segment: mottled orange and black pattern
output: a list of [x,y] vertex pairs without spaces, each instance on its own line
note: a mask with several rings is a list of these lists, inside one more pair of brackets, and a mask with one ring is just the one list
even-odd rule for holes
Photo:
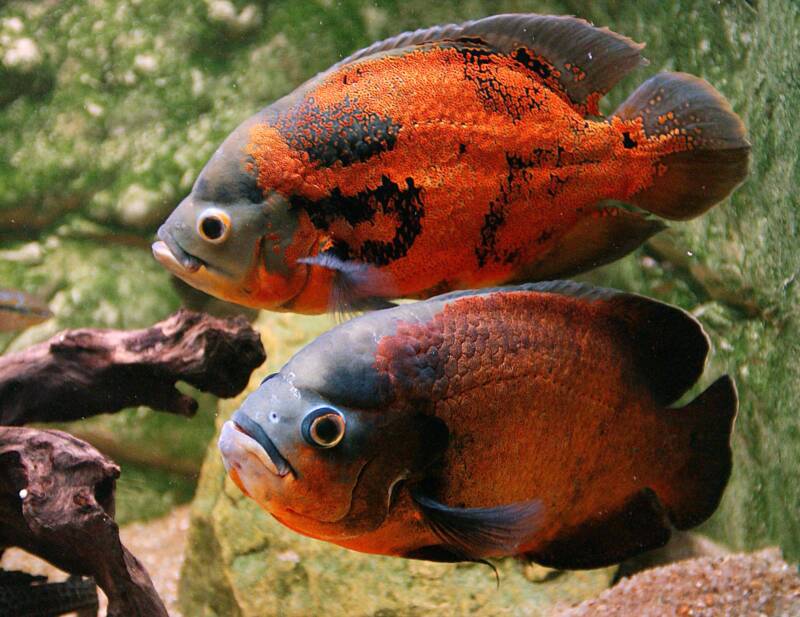
[[[528,15],[507,15],[401,35],[355,54],[258,114],[235,132],[222,148],[241,161],[240,169],[217,174],[224,182],[255,183],[263,196],[281,197],[296,221],[290,231],[267,229],[260,252],[285,256],[282,267],[292,271],[292,281],[275,284],[275,269],[253,270],[244,288],[222,294],[250,305],[302,312],[327,311],[334,288],[360,267],[360,276],[347,279],[347,293],[363,298],[426,297],[441,291],[564,276],[614,260],[638,246],[664,225],[642,213],[613,206],[607,200],[620,200],[669,219],[695,217],[726,196],[746,175],[748,152],[743,125],[720,95],[701,79],[678,73],[662,73],[641,86],[608,120],[598,116],[598,101],[621,77],[641,63],[640,44],[575,18]],[[213,173],[213,159],[203,174]],[[217,283],[203,285],[214,293]]]
[[[522,48],[508,57],[479,46],[432,46],[363,60],[330,74],[298,104],[281,114],[275,122],[253,127],[249,149],[258,170],[259,186],[284,189],[295,207],[304,210],[319,233],[321,250],[331,250],[343,260],[355,260],[388,268],[395,296],[425,296],[431,289],[480,287],[514,279],[551,249],[580,218],[603,216],[591,206],[606,198],[625,200],[650,185],[661,170],[658,160],[668,154],[692,149],[699,136],[677,126],[667,127],[673,116],[658,119],[666,130],[648,139],[641,120],[590,120],[554,86],[551,76],[555,69]],[[586,111],[596,112],[597,95]]]

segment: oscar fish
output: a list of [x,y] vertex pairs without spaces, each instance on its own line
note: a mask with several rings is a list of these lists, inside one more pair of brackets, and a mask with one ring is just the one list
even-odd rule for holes
[[299,351],[278,373],[268,376],[223,426],[218,446],[232,480],[277,520],[299,533],[363,552],[440,561],[476,560],[518,554],[552,567],[574,569],[605,566],[667,543],[672,528],[687,529],[707,519],[717,507],[731,471],[730,437],[738,400],[733,380],[724,375],[685,407],[673,405],[702,375],[709,344],[699,322],[680,309],[636,295],[561,281],[479,291],[458,292],[367,314],[336,327]]
[[376,43],[340,62],[244,122],[224,142],[199,175],[191,192],[162,225],[152,252],[163,265],[190,284],[220,298],[251,307],[307,313],[384,306],[391,297],[424,298],[452,290],[564,277],[622,257],[665,226],[647,213],[674,220],[694,218],[724,198],[746,177],[749,153],[744,126],[721,95],[702,79],[681,73],[660,73],[643,84],[608,118],[599,117],[599,100],[626,74],[643,63],[640,43],[573,17],[511,14],[410,32]]
[[52,317],[52,312],[44,301],[32,295],[22,291],[11,289],[0,289],[0,332],[22,330],[46,321]]

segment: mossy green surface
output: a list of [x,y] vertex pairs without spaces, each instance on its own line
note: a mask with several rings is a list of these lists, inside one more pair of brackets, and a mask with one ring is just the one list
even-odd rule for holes
[[158,518],[166,515],[177,506],[189,502],[194,495],[196,484],[195,478],[154,468],[150,466],[122,462],[122,474],[116,485],[116,508],[115,519],[120,526],[132,522]]
[[[169,276],[151,259],[147,243],[158,223],[182,197],[213,150],[240,121],[354,49],[403,30],[512,10],[576,14],[646,43],[650,65],[623,80],[606,99],[602,110],[609,112],[647,77],[661,70],[686,71],[706,78],[729,99],[748,127],[753,150],[751,176],[730,199],[693,222],[675,223],[636,254],[586,277],[594,282],[637,291],[692,310],[708,330],[714,351],[702,387],[724,371],[734,375],[742,399],[734,437],[734,473],[720,509],[704,529],[737,549],[779,544],[791,560],[800,559],[800,430],[796,412],[800,406],[800,248],[800,209],[794,188],[800,184],[800,68],[800,7],[792,0],[663,1],[471,0],[441,2],[342,0],[199,1],[181,0],[137,2],[65,0],[59,3],[7,2],[0,9],[0,267],[0,285],[38,291],[49,298],[57,319],[12,338],[0,338],[0,348],[17,349],[67,326],[140,327],[164,317],[181,303]],[[191,615],[270,615],[275,606],[256,607],[261,576],[281,587],[271,563],[259,562],[270,550],[238,545],[242,538],[268,537],[272,547],[306,545],[314,560],[302,559],[308,587],[333,594],[327,587],[315,587],[316,559],[330,567],[327,544],[320,549],[268,522],[249,502],[223,486],[221,466],[212,444],[194,508],[191,546],[182,587]],[[264,322],[271,367],[325,326],[303,317],[279,316],[279,322]],[[152,418],[128,417],[143,424],[141,445],[157,433],[166,436],[189,432],[187,420],[152,414]],[[203,429],[184,446],[196,455],[212,431],[209,412]],[[358,556],[379,571],[402,567],[377,558]],[[355,586],[364,573],[354,565],[340,574]],[[306,581],[283,561],[286,581]],[[299,600],[289,592],[283,605],[294,610]],[[427,614],[420,607],[395,610],[403,614]],[[130,432],[131,425],[120,419],[117,432]],[[421,583],[405,569],[406,582]]]

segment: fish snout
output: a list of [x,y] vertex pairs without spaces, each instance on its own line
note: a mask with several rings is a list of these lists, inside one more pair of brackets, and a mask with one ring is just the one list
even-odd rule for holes
[[278,495],[282,493],[284,479],[276,473],[276,469],[264,451],[254,440],[240,431],[233,422],[228,421],[223,425],[218,444],[226,471],[229,476],[244,494],[259,503],[262,507],[267,508],[269,503]]
[[254,456],[273,474],[280,477],[286,476],[292,469],[289,463],[282,455],[260,424],[239,409],[227,424],[237,433],[234,437],[240,447],[244,448],[248,453]]
[[158,240],[152,246],[153,255],[157,260],[169,269],[173,269],[177,266],[190,273],[198,271],[203,264],[203,261],[187,252],[177,241],[171,232],[169,220],[159,228],[157,234]]

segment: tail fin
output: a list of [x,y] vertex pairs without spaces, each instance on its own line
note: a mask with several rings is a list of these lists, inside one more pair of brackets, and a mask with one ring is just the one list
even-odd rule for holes
[[643,83],[613,114],[624,121],[641,120],[647,140],[661,140],[668,152],[658,160],[660,171],[650,186],[633,195],[630,199],[637,206],[668,219],[681,220],[696,217],[729,195],[747,176],[750,146],[746,138],[744,125],[725,99],[710,85],[702,79],[683,73],[661,73]]
[[695,526],[708,518],[716,509],[719,504],[730,474],[732,462],[730,439],[738,404],[736,388],[731,376],[725,375],[718,379],[692,402],[680,409],[666,410],[680,434],[682,447],[688,447],[688,453],[674,469],[668,481],[668,487],[656,489],[660,498],[667,508],[670,519],[677,529],[687,529]]

